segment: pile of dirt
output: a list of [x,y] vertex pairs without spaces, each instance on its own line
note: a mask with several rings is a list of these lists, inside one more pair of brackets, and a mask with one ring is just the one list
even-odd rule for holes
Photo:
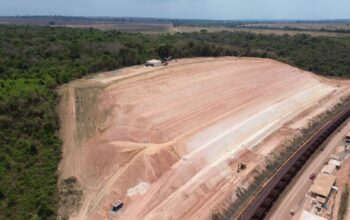
[[[206,218],[211,215],[213,208],[221,204],[234,190],[236,186],[243,185],[255,167],[264,162],[265,155],[274,150],[274,146],[284,140],[285,133],[294,130],[286,125],[298,117],[307,124],[305,118],[313,112],[326,110],[317,104],[326,98],[328,103],[335,103],[348,87],[329,80],[324,80],[312,74],[273,60],[252,58],[202,58],[200,59],[188,59],[171,63],[168,67],[148,68],[139,66],[101,74],[69,83],[61,88],[62,99],[60,109],[62,125],[61,134],[64,141],[63,158],[60,168],[62,179],[75,175],[84,189],[84,198],[79,212],[71,216],[74,219],[180,219]],[[111,204],[117,200],[121,200],[126,204],[116,215],[110,212]],[[247,170],[238,174],[236,167],[241,160],[248,164]],[[265,149],[261,145],[256,152],[254,147],[265,139],[274,141]],[[337,94],[336,98],[332,99],[332,94]],[[283,126],[284,132],[278,132]],[[310,114],[304,114],[307,109]]]

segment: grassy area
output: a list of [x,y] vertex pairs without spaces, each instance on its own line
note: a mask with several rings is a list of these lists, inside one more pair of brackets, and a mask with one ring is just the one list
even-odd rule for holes
[[305,35],[288,36],[264,35],[259,35],[247,33],[231,33],[227,32],[215,33],[184,33],[157,35],[146,35],[138,33],[123,33],[116,31],[102,31],[91,29],[81,29],[31,26],[0,26],[0,178],[0,219],[56,219],[58,206],[57,175],[57,169],[61,155],[61,142],[57,135],[59,127],[59,123],[56,111],[56,106],[58,102],[56,91],[57,86],[89,74],[143,63],[148,59],[165,57],[171,55],[175,58],[189,57],[224,56],[249,56],[273,58],[307,70],[313,71],[321,75],[350,77],[350,41],[346,38],[315,38]]

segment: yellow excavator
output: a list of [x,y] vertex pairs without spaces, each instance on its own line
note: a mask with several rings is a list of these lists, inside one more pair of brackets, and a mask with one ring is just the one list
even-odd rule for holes
[[245,170],[247,166],[247,164],[243,162],[242,162],[238,163],[237,173],[238,172],[239,173],[241,171]]

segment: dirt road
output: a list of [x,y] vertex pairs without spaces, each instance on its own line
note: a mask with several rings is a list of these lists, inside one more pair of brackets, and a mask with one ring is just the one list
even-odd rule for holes
[[[349,84],[343,84],[335,80],[327,80],[273,60],[252,58],[228,58],[215,58],[187,59],[171,63],[168,67],[149,68],[138,66],[100,74],[72,82],[61,88],[62,100],[60,113],[62,124],[61,135],[64,141],[63,158],[60,168],[62,178],[75,175],[84,189],[84,201],[81,209],[71,219],[201,219],[209,217],[214,209],[233,195],[235,187],[248,184],[250,173],[257,165],[262,164],[266,156],[301,127],[305,127],[310,119],[337,102],[341,96],[349,93]],[[114,216],[109,212],[112,202],[118,199],[123,200],[126,206]],[[243,160],[248,164],[248,170],[237,175],[237,163]],[[263,139],[266,146],[255,148]],[[283,127],[284,133],[277,132]]]
[[276,220],[285,219],[291,219],[290,212],[291,209],[295,209],[297,211],[301,210],[303,206],[303,200],[311,185],[312,185],[312,181],[308,177],[313,173],[318,174],[324,165],[329,159],[330,154],[332,154],[335,148],[344,144],[343,140],[345,135],[350,131],[350,120],[348,120],[343,128],[338,132],[333,135],[330,139],[324,146],[324,150],[322,151],[312,158],[312,161],[305,165],[305,167],[297,177],[290,183],[289,187],[275,204],[277,205],[270,212],[266,219]]

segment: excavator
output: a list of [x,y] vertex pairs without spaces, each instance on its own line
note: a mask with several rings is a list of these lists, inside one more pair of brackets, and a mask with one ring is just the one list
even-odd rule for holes
[[237,173],[239,173],[241,171],[245,170],[247,166],[247,164],[243,162],[239,162],[241,163],[238,163]]
[[173,56],[168,56],[170,57],[164,58],[163,57],[162,62],[164,66],[167,66],[172,57]]

